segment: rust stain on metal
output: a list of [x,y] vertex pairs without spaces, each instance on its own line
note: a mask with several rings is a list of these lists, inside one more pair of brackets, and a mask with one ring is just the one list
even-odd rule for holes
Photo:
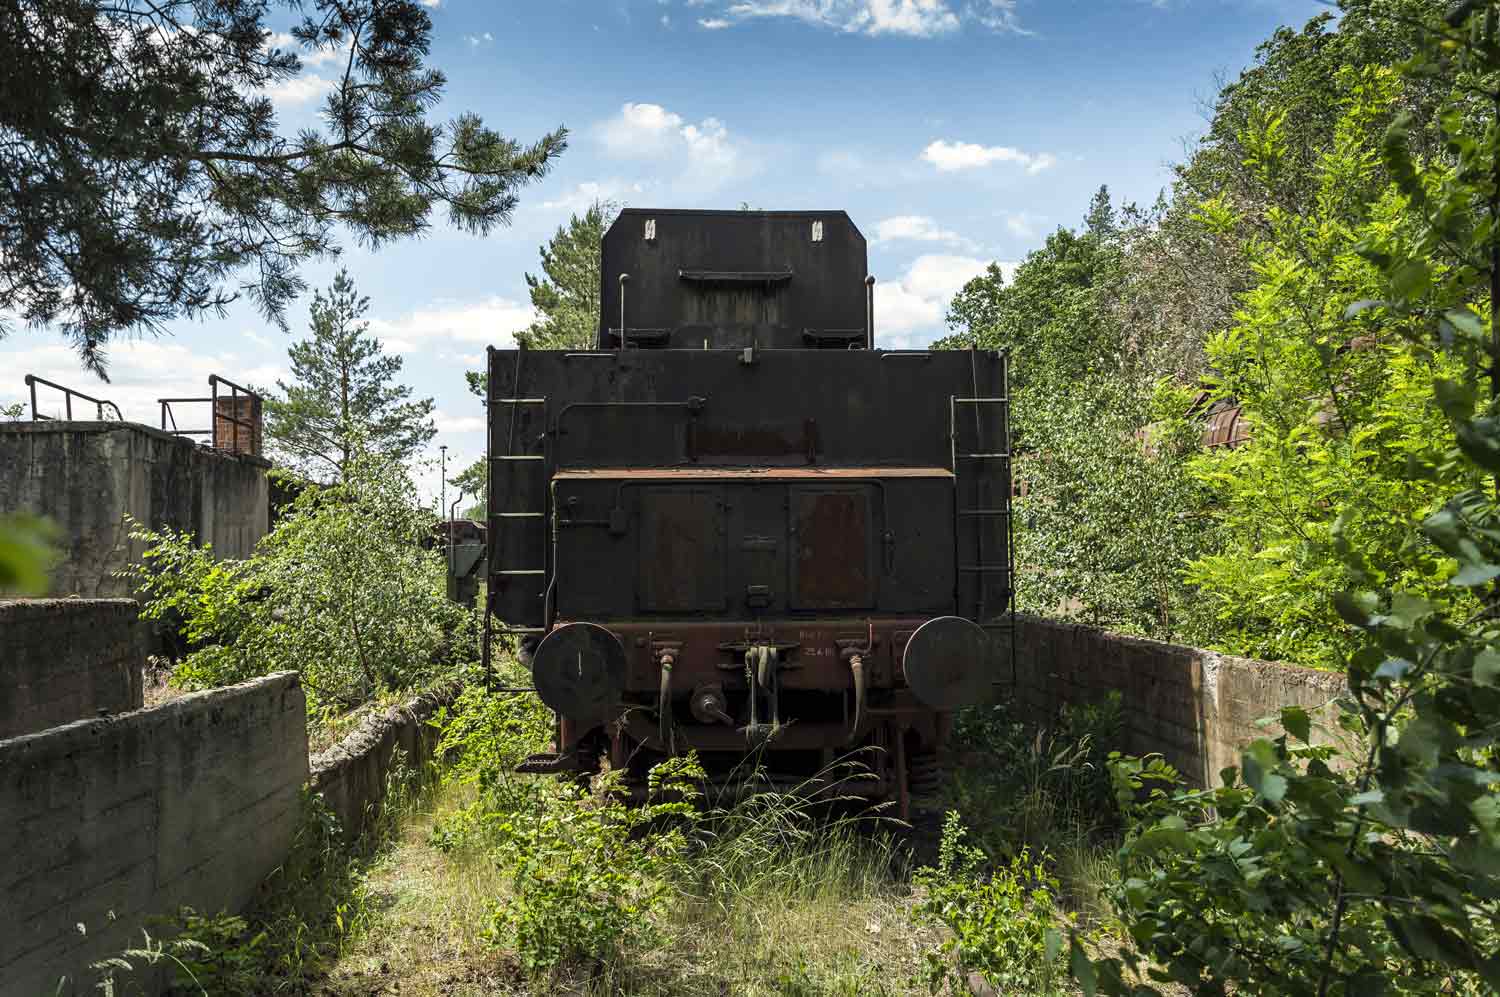
[[873,596],[869,562],[869,497],[861,490],[807,494],[798,495],[797,520],[797,593],[799,606],[821,608],[857,608],[869,605]]

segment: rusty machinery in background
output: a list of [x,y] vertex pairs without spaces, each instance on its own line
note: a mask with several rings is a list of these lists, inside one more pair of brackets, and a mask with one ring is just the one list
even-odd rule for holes
[[604,236],[598,348],[580,351],[488,350],[487,669],[492,633],[517,639],[541,698],[557,715],[556,750],[524,762],[524,771],[588,773],[607,760],[637,781],[663,756],[696,749],[712,777],[728,780],[752,751],[772,784],[798,784],[844,753],[867,746],[874,773],[839,790],[901,801],[935,787],[949,710],[989,700],[994,684],[1013,678],[1008,358],[998,352],[874,350],[873,278],[867,278],[866,240],[844,212],[723,212],[626,209]]

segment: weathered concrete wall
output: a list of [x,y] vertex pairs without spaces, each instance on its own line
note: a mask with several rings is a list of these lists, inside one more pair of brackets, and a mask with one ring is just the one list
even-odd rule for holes
[[288,853],[299,819],[299,794],[307,776],[306,701],[296,674],[282,673],[231,687],[188,695],[156,707],[116,717],[87,720],[0,742],[0,964],[0,994],[51,995],[65,977],[64,994],[86,993],[92,981],[87,965],[139,941],[143,919],[189,905],[202,912],[242,909]]
[[99,715],[140,709],[143,701],[143,640],[136,601],[124,599],[94,600],[0,600],[0,740]]
[[1018,699],[1030,715],[1050,715],[1063,704],[1098,702],[1114,691],[1121,693],[1126,733],[1125,750],[1134,753],[1158,752],[1198,785],[1216,785],[1221,769],[1238,763],[1242,746],[1269,733],[1255,721],[1278,715],[1282,706],[1299,705],[1313,712],[1346,690],[1343,674],[1255,660],[1117,634],[1093,628],[1018,614],[1016,639]]
[[311,758],[311,785],[337,815],[346,836],[352,839],[362,833],[368,821],[379,813],[387,787],[387,779],[396,762],[398,748],[406,765],[418,772],[433,756],[440,732],[427,722],[444,706],[452,704],[459,691],[457,684],[430,691],[404,704],[366,717],[357,729],[332,748]]
[[152,529],[169,526],[190,531],[224,557],[246,557],[268,529],[267,462],[257,457],[224,455],[198,446],[190,440],[134,423],[41,421],[0,424],[0,512],[27,511],[48,516],[60,526],[63,552],[51,576],[51,594],[104,597],[132,595],[128,585],[112,574],[141,557],[142,545],[128,539],[127,514]]

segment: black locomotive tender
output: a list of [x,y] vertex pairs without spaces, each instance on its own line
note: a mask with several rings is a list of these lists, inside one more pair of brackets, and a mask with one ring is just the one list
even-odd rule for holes
[[628,210],[622,212],[603,238],[600,327],[595,351],[489,350],[489,503],[486,656],[490,633],[518,635],[541,698],[558,716],[556,751],[524,762],[526,772],[590,772],[606,757],[638,779],[665,754],[696,749],[711,774],[742,771],[746,753],[759,750],[772,782],[801,781],[847,750],[871,744],[875,776],[839,788],[900,801],[932,787],[949,710],[985,700],[1008,666],[1012,578],[1006,356],[980,351],[890,351],[873,349],[873,285],[863,236],[844,212]]

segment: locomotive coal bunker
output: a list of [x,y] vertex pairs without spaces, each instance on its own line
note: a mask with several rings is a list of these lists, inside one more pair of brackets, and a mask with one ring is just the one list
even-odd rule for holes
[[873,279],[867,278],[866,240],[844,212],[626,210],[603,236],[598,347],[582,351],[488,351],[489,500],[486,656],[491,632],[517,637],[541,698],[558,715],[556,752],[529,758],[525,772],[590,772],[604,758],[639,779],[662,756],[696,749],[710,774],[741,773],[751,751],[773,784],[802,780],[852,749],[867,745],[874,774],[839,790],[901,800],[933,787],[949,710],[989,699],[994,682],[1009,676],[1012,589],[1006,356],[995,352],[873,349]]

